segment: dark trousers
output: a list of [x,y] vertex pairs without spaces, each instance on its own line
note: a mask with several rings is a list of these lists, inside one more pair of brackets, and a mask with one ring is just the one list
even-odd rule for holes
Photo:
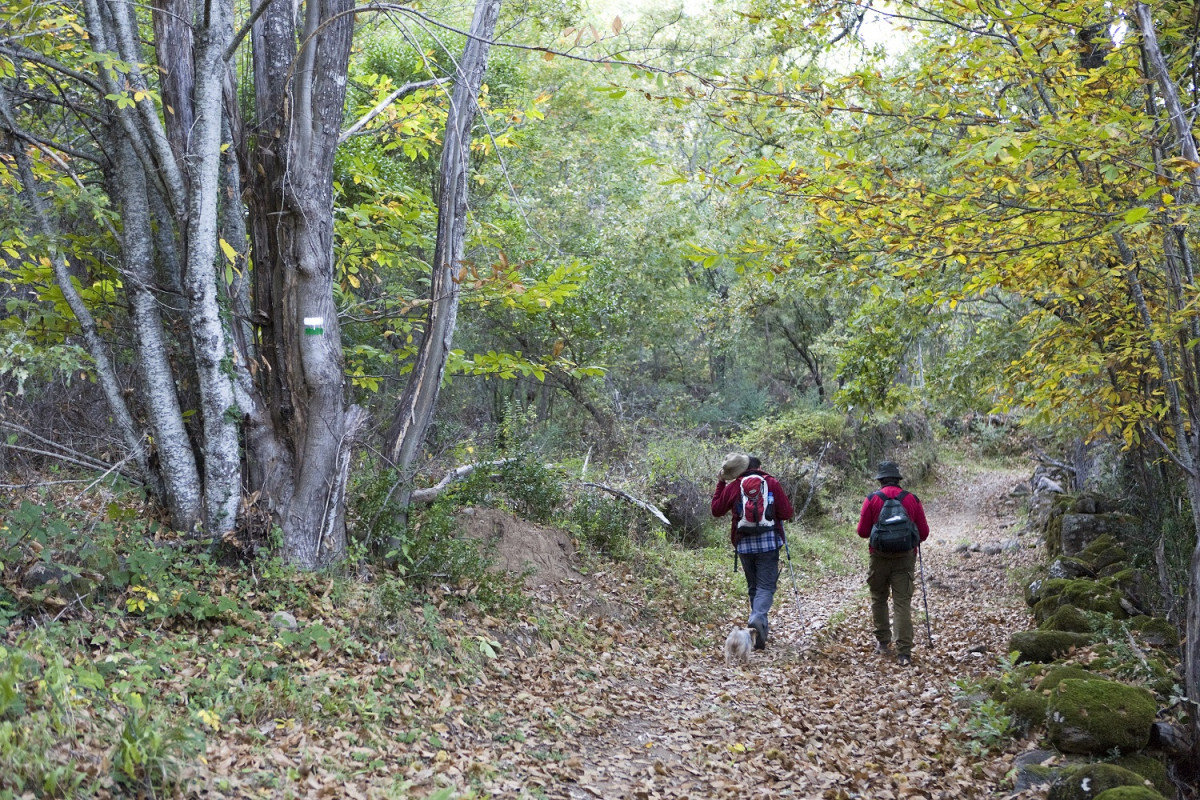
[[746,577],[751,610],[750,621],[752,627],[756,620],[761,620],[764,632],[767,630],[767,616],[772,606],[779,574],[779,549],[770,552],[739,555]]
[[893,640],[893,631],[889,619],[888,599],[891,594],[895,639],[899,655],[909,655],[913,647],[912,598],[914,593],[916,557],[915,552],[900,554],[883,554],[875,553],[870,556],[867,584],[870,591],[873,621],[877,640],[884,645]]

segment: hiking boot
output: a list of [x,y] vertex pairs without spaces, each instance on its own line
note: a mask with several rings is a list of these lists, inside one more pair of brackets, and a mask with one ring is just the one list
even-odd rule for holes
[[892,655],[892,642],[877,642],[875,649],[875,653],[878,655]]
[[904,667],[911,665],[911,657],[908,655],[900,655],[897,660],[898,665]]
[[755,634],[754,650],[765,650],[767,638],[767,627],[765,619],[761,617],[750,619],[749,627],[753,629]]

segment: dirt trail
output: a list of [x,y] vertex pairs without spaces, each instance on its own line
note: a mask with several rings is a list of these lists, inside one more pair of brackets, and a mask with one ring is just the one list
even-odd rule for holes
[[[598,701],[601,724],[586,725],[557,747],[574,755],[539,790],[539,796],[570,798],[605,797],[674,798],[690,797],[935,798],[1001,796],[1013,753],[968,758],[946,740],[961,738],[952,719],[963,710],[955,699],[955,679],[983,675],[1004,651],[1009,633],[1026,626],[1027,613],[1005,575],[1011,567],[1029,560],[1029,553],[1015,550],[990,555],[959,551],[965,543],[1000,544],[1016,535],[1015,504],[1009,494],[1026,476],[1019,472],[968,473],[944,476],[946,485],[962,487],[956,494],[924,498],[933,533],[923,555],[935,643],[928,647],[922,616],[917,612],[917,644],[911,668],[875,654],[865,590],[865,546],[862,572],[848,577],[832,577],[802,592],[799,610],[786,576],[782,576],[773,617],[773,641],[766,653],[755,653],[749,665],[727,669],[716,647],[707,653],[648,639],[631,643],[633,668],[619,678],[605,680]],[[510,778],[522,772],[521,764],[511,764]],[[495,786],[502,795],[517,785]]]

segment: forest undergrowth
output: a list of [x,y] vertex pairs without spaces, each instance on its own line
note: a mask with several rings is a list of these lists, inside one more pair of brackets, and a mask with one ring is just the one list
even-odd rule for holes
[[[741,667],[725,668],[720,646],[728,629],[742,620],[743,584],[726,547],[683,549],[650,539],[615,560],[587,551],[573,557],[571,578],[520,592],[463,583],[415,586],[359,560],[342,575],[300,574],[267,560],[228,565],[167,540],[102,564],[103,542],[145,533],[140,523],[101,520],[115,508],[40,509],[29,503],[5,512],[4,634],[0,673],[0,796],[371,797],[741,797],[950,797],[1003,795],[1018,743],[1005,738],[964,699],[973,683],[1001,668],[1008,634],[1028,624],[1018,588],[1005,576],[1032,556],[1022,549],[990,557],[957,553],[956,543],[1010,538],[1020,520],[1008,492],[1026,477],[1020,470],[952,462],[919,485],[934,529],[924,560],[934,646],[928,646],[920,615],[914,665],[907,669],[874,655],[863,581],[866,549],[851,531],[857,501],[824,518],[823,529],[791,526],[794,574],[781,576],[771,647]],[[59,593],[13,580],[46,547],[62,547],[64,536],[86,555],[54,585],[90,586],[96,597],[64,604]]]

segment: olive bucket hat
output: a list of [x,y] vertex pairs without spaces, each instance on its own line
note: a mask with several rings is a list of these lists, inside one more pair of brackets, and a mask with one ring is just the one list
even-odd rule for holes
[[873,479],[877,481],[884,479],[888,479],[903,480],[898,463],[894,461],[883,461],[879,463],[877,473]]
[[721,475],[722,479],[728,482],[733,480],[743,473],[748,468],[750,461],[749,456],[742,453],[731,453],[726,456],[721,469]]

